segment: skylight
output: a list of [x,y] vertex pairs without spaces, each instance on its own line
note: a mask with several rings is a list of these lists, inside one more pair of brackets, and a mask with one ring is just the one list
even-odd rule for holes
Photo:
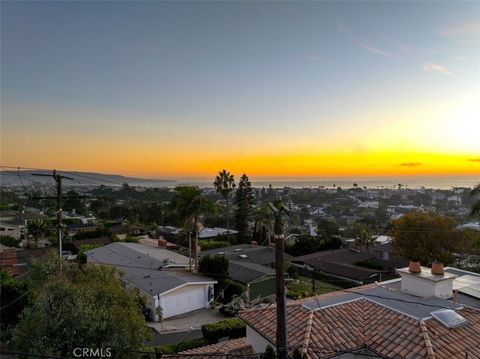
[[455,328],[464,325],[468,322],[465,318],[460,315],[453,310],[449,309],[442,309],[430,313],[437,320],[445,326],[449,328]]
[[244,254],[240,254],[239,257],[243,259],[249,258],[248,257],[248,256]]

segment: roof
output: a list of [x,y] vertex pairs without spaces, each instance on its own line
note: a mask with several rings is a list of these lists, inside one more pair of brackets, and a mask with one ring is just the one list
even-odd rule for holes
[[[246,262],[255,263],[261,265],[269,265],[275,262],[275,251],[273,248],[264,246],[245,244],[241,244],[232,246],[213,249],[200,252],[199,256],[205,256],[209,255],[212,256],[222,254],[229,260],[242,260],[242,262]],[[289,254],[285,254],[285,259],[289,260],[292,258]],[[243,254],[247,256],[246,258],[239,257]]]
[[215,237],[219,235],[223,235],[230,234],[234,235],[238,234],[238,231],[232,230],[228,230],[224,228],[220,228],[216,227],[212,228],[204,227],[199,233],[199,239],[202,239]]
[[124,243],[117,243],[124,246],[148,256],[152,257],[163,262],[167,261],[168,262],[167,266],[171,264],[172,265],[185,266],[186,268],[189,264],[189,258],[185,256],[169,250],[163,248],[155,247],[150,246],[138,243],[134,243],[122,242]]
[[[423,299],[385,288],[374,283],[351,290],[335,292],[320,296],[292,302],[287,305],[288,317],[287,321],[289,347],[301,349],[310,358],[330,358],[342,353],[351,352],[358,349],[365,348],[385,358],[403,358],[407,359],[426,358],[449,359],[470,357],[480,357],[480,312],[476,309],[459,305],[439,298],[430,298],[434,302],[427,302]],[[276,308],[273,306],[241,312],[239,317],[270,342],[275,344],[276,326]],[[430,312],[437,310],[439,306],[452,308],[468,321],[464,326],[449,329],[431,317]],[[395,299],[388,299],[388,292]]]
[[267,276],[275,276],[275,270],[270,268],[253,263],[237,261],[230,260],[228,269],[230,278],[234,280],[242,283],[247,284]]
[[[227,355],[235,355],[235,357],[246,356],[249,358],[256,358],[255,353],[251,345],[247,345],[245,337],[241,338],[224,341],[218,343],[196,348],[184,351],[172,356],[167,355],[163,355],[162,358],[178,358],[178,354],[182,355],[189,356],[196,359],[223,359],[227,358]],[[224,356],[220,356],[223,354]]]
[[[213,284],[217,282],[204,276],[193,274],[185,270],[172,270],[164,269],[165,265],[172,264],[167,261],[163,261],[134,249],[126,243],[115,242],[103,247],[96,248],[85,252],[89,262],[115,266],[119,271],[124,273],[123,279],[129,282],[135,287],[152,296],[165,293],[179,287],[192,284]],[[170,251],[162,250],[168,252]]]
[[361,252],[354,251],[350,249],[339,249],[337,250],[327,250],[293,258],[292,261],[299,263],[304,263],[320,271],[334,275],[355,280],[362,281],[370,278],[380,271],[362,267],[355,265],[355,263],[367,260],[373,258],[373,255]]

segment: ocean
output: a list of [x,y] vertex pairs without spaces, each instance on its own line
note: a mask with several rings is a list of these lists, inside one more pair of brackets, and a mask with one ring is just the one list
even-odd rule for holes
[[[355,182],[359,187],[378,188],[398,188],[398,184],[401,184],[403,188],[417,189],[421,187],[439,189],[451,189],[454,187],[465,187],[469,188],[480,182],[480,174],[476,175],[448,176],[437,176],[381,177],[354,177],[348,178],[344,177],[340,178],[296,179],[280,179],[276,178],[272,179],[260,179],[250,178],[253,187],[258,188],[266,187],[281,188],[285,187],[298,188],[317,188],[322,186],[326,188],[340,187],[345,188],[351,188]],[[201,178],[183,178],[175,181],[153,182],[144,183],[136,181],[135,185],[149,187],[174,187],[180,185],[184,185],[197,186],[201,188],[213,188],[213,179]]]

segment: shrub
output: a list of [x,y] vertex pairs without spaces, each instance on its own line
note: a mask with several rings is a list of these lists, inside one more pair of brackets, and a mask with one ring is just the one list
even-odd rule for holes
[[[302,292],[293,290],[288,290],[286,294],[286,297],[293,299],[301,299],[303,294]],[[308,293],[307,294],[308,296]]]
[[220,283],[219,282],[220,288],[221,291],[222,289],[224,293],[222,302],[227,303],[231,301],[233,296],[235,295],[239,296],[244,292],[244,288],[242,284],[239,283],[229,279]]
[[199,240],[198,243],[201,248],[201,250],[207,250],[219,248],[226,247],[230,246],[230,243],[226,241],[212,240]]
[[234,339],[239,338],[246,336],[246,325],[241,319],[237,318],[223,320],[217,323],[202,325],[202,333],[204,338],[207,342],[212,344],[217,343],[220,338],[227,337],[230,339]]
[[0,243],[3,245],[10,247],[16,247],[19,245],[20,241],[20,240],[15,239],[14,237],[8,236],[0,236]]
[[168,354],[176,354],[176,353],[188,350],[207,345],[209,343],[203,338],[198,338],[190,340],[179,342],[180,343],[158,346],[154,347],[155,353]]

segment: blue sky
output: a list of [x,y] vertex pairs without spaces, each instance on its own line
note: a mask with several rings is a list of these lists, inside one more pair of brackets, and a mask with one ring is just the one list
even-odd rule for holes
[[[210,156],[229,144],[233,158],[254,153],[276,155],[274,137],[293,144],[284,148],[287,152],[307,143],[303,151],[327,151],[312,147],[315,141],[327,143],[340,136],[344,147],[367,148],[369,143],[352,139],[359,129],[373,130],[394,119],[389,114],[405,111],[409,113],[427,113],[437,105],[451,104],[450,108],[470,108],[479,94],[479,30],[480,6],[478,2],[133,2],[1,2],[2,137],[17,138],[27,128],[37,130],[44,144],[59,136],[71,136],[73,167],[84,166],[80,152],[85,146],[100,146],[73,136],[71,132],[109,142],[112,135],[127,146],[134,146],[135,141],[163,139],[171,150],[153,146],[144,150],[174,157],[181,149],[183,159],[198,152],[191,145],[196,136],[210,142],[229,135],[230,141],[220,140],[218,146],[199,146]],[[52,149],[41,152],[52,161],[35,158],[38,151],[33,147],[19,154],[13,139],[2,148],[6,161],[66,165],[64,157],[56,157]],[[448,151],[476,154],[480,149],[456,143],[446,147]],[[417,149],[418,139],[392,137],[394,143],[408,142],[409,148]],[[127,173],[158,173],[127,166]],[[102,169],[102,165],[87,161],[89,168]],[[110,169],[122,171],[120,162]],[[439,122],[433,117],[425,121]],[[171,167],[171,174],[180,169]],[[186,162],[184,173],[191,165]]]

